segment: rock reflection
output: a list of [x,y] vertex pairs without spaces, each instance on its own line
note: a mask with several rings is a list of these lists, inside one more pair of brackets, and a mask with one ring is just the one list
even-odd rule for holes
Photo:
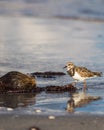
[[36,103],[35,96],[36,98],[36,94],[3,94],[1,95],[0,96],[0,107],[7,107],[14,108],[21,107],[25,107],[29,105],[32,105]]

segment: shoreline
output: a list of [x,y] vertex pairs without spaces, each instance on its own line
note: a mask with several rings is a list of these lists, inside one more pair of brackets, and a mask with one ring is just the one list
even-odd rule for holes
[[20,115],[12,114],[0,114],[0,130],[36,130],[31,128],[34,127],[40,128],[38,129],[40,130],[72,130],[76,130],[74,129],[81,130],[104,130],[104,115],[92,115],[88,114],[78,115],[71,114],[67,116],[55,116],[55,118],[54,119],[51,115],[50,119],[49,116],[45,115],[28,115],[18,114]]

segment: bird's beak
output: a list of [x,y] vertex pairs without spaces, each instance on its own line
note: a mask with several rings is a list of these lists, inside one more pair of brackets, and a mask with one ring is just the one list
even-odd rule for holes
[[63,69],[67,67],[68,66],[64,66]]

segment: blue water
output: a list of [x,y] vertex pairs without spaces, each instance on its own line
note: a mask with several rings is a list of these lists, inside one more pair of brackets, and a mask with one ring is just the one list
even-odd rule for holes
[[103,4],[104,6],[104,1],[102,0],[66,0],[68,1],[60,0],[26,0],[1,0],[0,3],[0,14],[3,15],[8,15],[19,16],[23,15],[28,16],[42,17],[59,16],[69,17],[78,18],[78,17],[83,18],[89,18],[93,19],[104,20],[104,9]]
[[[14,70],[19,71],[25,73],[32,73],[38,71],[57,71],[66,72],[63,68],[68,61],[73,61],[77,65],[85,66],[92,70],[96,71],[100,71],[104,73],[104,59],[103,61],[104,53],[104,15],[103,0],[91,0],[93,1],[88,0],[84,1],[80,0],[68,0],[66,1],[62,0],[58,1],[52,0],[41,0],[37,1],[29,0],[10,1],[6,0],[4,1],[0,1],[0,77],[10,71]],[[15,94],[0,95],[0,113],[23,113],[36,114],[37,109],[41,110],[40,114],[53,114],[64,115],[70,114],[65,111],[66,104],[70,97],[70,93],[61,93],[51,94],[41,93],[36,95],[34,94]],[[92,95],[101,96],[101,100],[93,102],[82,107],[75,109],[75,113],[83,113],[104,114],[104,77],[92,79],[87,81],[88,91],[86,92]],[[41,79],[37,78],[37,85],[43,87],[47,85],[63,85],[74,81],[67,75],[54,79]],[[83,84],[78,82],[77,87],[82,88]],[[9,108],[13,108],[13,110],[7,109]]]

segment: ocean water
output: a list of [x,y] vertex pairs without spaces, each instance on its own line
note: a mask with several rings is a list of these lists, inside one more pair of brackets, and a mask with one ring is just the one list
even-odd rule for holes
[[[68,0],[66,1],[62,0],[58,1],[52,0],[28,0],[10,1],[6,0],[4,1],[0,1],[0,77],[8,72],[15,70],[24,73],[32,73],[38,71],[56,71],[67,72],[63,68],[68,61],[71,61],[80,66],[85,66],[92,70],[97,71],[104,72],[104,59],[103,61],[104,53],[104,15],[103,0],[91,0],[93,1],[88,0],[84,1],[80,0]],[[69,113],[65,111],[67,102],[70,98],[70,93],[47,93],[43,92],[38,94],[6,94],[0,95],[0,113],[6,113],[43,114],[64,115],[68,115]],[[104,77],[103,77],[88,80],[87,83],[88,88],[87,93],[91,95],[101,96],[101,100],[95,101],[88,104],[79,108],[75,108],[75,113],[104,114]],[[48,85],[64,85],[73,82],[73,79],[66,75],[65,76],[59,77],[55,79],[47,79],[37,78],[37,85],[41,87]],[[84,84],[79,82],[77,85],[78,88],[82,88]]]

